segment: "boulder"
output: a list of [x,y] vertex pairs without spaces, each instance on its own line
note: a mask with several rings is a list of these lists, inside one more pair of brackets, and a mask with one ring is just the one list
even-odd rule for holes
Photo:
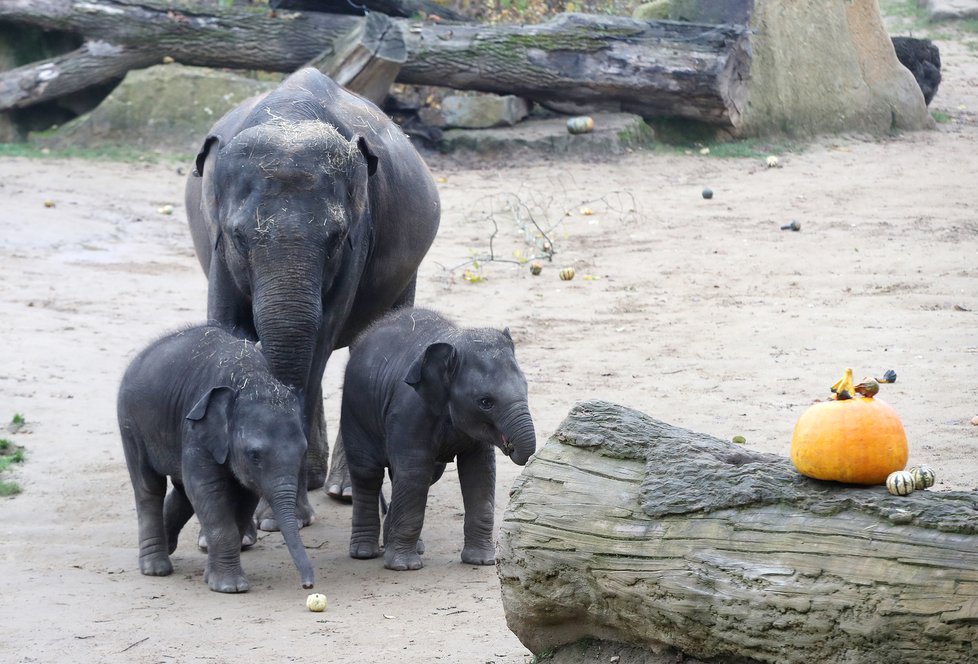
[[881,17],[876,0],[803,0],[787,3],[775,0],[756,0],[750,22],[753,58],[750,70],[750,93],[738,132],[742,135],[787,135],[804,136],[822,133],[853,132],[882,136],[894,130],[915,130],[933,128],[934,124],[913,75],[899,63]]
[[121,146],[138,149],[176,154],[194,154],[213,123],[229,110],[251,96],[264,93],[276,86],[278,81],[263,81],[232,73],[204,68],[167,64],[129,72],[123,81],[99,106],[56,130],[31,137],[34,142],[51,148]]
[[635,7],[632,13],[632,17],[641,20],[665,20],[669,19],[669,13],[671,5],[671,0],[653,0],[653,1],[640,4]]
[[590,133],[572,134],[567,129],[567,117],[529,119],[513,127],[475,130],[455,129],[446,130],[437,146],[441,152],[471,151],[485,156],[506,158],[529,154],[535,154],[548,156],[565,155],[576,157],[596,157],[617,155],[651,144],[654,140],[654,132],[640,116],[626,113],[599,113],[593,115],[594,129]]
[[938,21],[960,19],[978,19],[978,0],[921,0],[920,4],[925,8],[931,21]]
[[438,124],[438,115],[426,110],[426,119],[436,126],[452,128],[480,129],[515,125],[529,114],[529,103],[524,99],[511,95],[476,94],[468,95],[455,94],[444,97],[441,102],[440,111],[440,119],[443,124]]

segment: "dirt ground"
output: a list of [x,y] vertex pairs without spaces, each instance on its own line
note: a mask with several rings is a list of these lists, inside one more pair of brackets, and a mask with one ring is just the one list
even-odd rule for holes
[[[441,231],[421,270],[417,300],[470,325],[510,326],[529,386],[541,446],[576,401],[596,397],[621,402],[664,420],[724,438],[742,434],[750,448],[787,455],[793,421],[851,365],[859,377],[895,368],[900,379],[882,394],[900,413],[911,443],[911,462],[933,466],[940,490],[978,488],[978,379],[978,53],[956,42],[941,42],[945,79],[931,108],[949,119],[934,130],[880,140],[833,136],[794,152],[779,151],[780,166],[767,169],[763,159],[643,152],[601,163],[535,161],[485,169],[459,159],[431,158],[445,209]],[[425,530],[425,568],[415,572],[387,572],[380,561],[353,561],[347,554],[350,508],[316,493],[317,521],[302,533],[330,608],[312,614],[279,534],[267,534],[242,560],[253,590],[237,597],[210,592],[202,580],[203,555],[195,548],[196,525],[192,521],[174,557],[175,574],[168,578],[142,577],[137,568],[135,511],[115,421],[115,394],[122,371],[134,353],[163,332],[204,318],[206,286],[185,226],[179,165],[3,158],[0,162],[0,199],[4,220],[0,252],[0,420],[22,413],[28,424],[6,437],[26,448],[27,460],[11,476],[24,488],[20,496],[0,500],[0,661],[45,662],[67,655],[79,662],[381,661],[522,664],[533,658],[506,627],[495,570],[461,564],[461,501],[453,468],[431,492]],[[533,252],[507,202],[520,201],[546,231],[557,254],[536,278],[513,255]],[[499,456],[497,526],[518,469]],[[327,371],[327,414],[335,432],[341,361]],[[494,223],[496,261],[465,262],[487,253]],[[573,265],[577,278],[561,282],[557,269]],[[779,229],[794,219],[802,223],[799,233]],[[716,192],[710,201],[700,196],[704,185]]]

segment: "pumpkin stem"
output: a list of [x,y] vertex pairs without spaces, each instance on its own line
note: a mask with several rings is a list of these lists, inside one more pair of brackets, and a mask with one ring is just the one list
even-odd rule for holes
[[843,377],[829,388],[834,395],[832,399],[843,400],[852,398],[855,393],[852,370],[851,368],[847,368]]

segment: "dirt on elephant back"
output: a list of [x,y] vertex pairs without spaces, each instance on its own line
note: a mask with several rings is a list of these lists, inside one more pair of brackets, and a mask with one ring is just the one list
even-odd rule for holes
[[[901,415],[910,440],[911,463],[927,463],[937,471],[937,491],[978,487],[977,412],[978,224],[974,184],[978,166],[978,53],[964,43],[940,41],[945,78],[931,108],[940,118],[937,130],[877,140],[828,137],[793,152],[773,144],[779,165],[768,169],[763,154],[738,159],[662,150],[602,162],[542,161],[488,165],[430,156],[445,209],[441,231],[421,270],[417,300],[468,325],[510,326],[525,373],[541,446],[576,401],[594,397],[620,402],[672,423],[725,438],[742,435],[748,448],[787,455],[793,421],[851,365],[859,378],[894,368],[900,377],[882,395]],[[5,223],[0,239],[0,419],[23,415],[25,426],[0,436],[26,448],[26,461],[2,476],[19,482],[24,493],[0,500],[0,618],[3,662],[44,662],[67,655],[79,662],[383,661],[523,664],[533,659],[505,625],[495,570],[460,563],[462,508],[454,466],[431,491],[424,531],[426,567],[416,572],[387,572],[380,562],[348,558],[350,507],[315,493],[316,522],[302,532],[329,607],[323,614],[306,611],[304,592],[279,534],[266,534],[242,559],[253,590],[237,597],[210,592],[202,580],[203,555],[194,546],[197,528],[192,520],[173,558],[176,572],[169,578],[146,578],[138,572],[135,511],[115,420],[115,394],[125,364],[138,350],[165,331],[203,320],[207,288],[184,223],[182,164],[1,158],[0,187]],[[519,469],[498,456],[497,522]],[[327,373],[327,418],[335,432],[342,356]],[[534,277],[524,261],[543,244],[542,229],[555,252]],[[574,267],[573,280],[557,278],[564,267]],[[801,230],[781,230],[794,219]]]

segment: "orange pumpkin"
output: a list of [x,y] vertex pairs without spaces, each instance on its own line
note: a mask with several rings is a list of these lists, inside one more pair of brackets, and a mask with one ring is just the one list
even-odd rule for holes
[[792,435],[790,456],[795,468],[803,475],[817,479],[859,484],[883,484],[890,473],[904,469],[908,458],[907,438],[901,422],[893,408],[880,399],[869,396],[846,397],[854,393],[851,383],[851,371],[847,370],[848,386],[835,390],[839,398],[815,404],[803,413],[797,422]]

